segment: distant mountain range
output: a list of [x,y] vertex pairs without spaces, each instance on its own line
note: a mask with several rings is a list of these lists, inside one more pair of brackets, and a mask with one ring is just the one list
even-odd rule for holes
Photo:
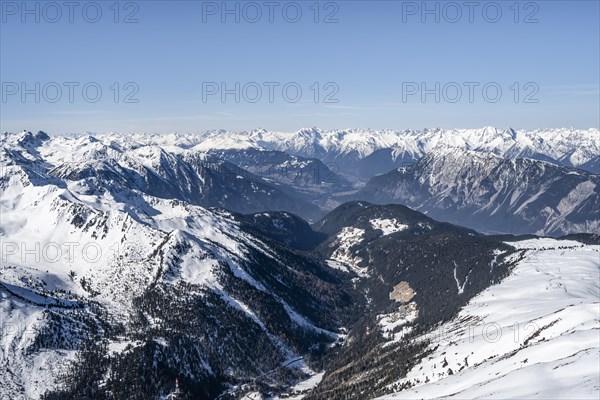
[[462,149],[445,147],[435,149],[409,167],[397,169],[371,179],[364,188],[352,197],[379,203],[400,203],[426,213],[434,218],[459,224],[487,233],[499,233],[551,235],[555,236],[575,232],[598,232],[600,228],[600,176],[581,170],[573,170],[546,162],[523,158],[505,159],[490,153],[480,153]]
[[385,131],[365,130],[324,131],[314,128],[291,133],[271,132],[263,129],[246,132],[211,131],[195,134],[148,135],[144,134],[124,135],[119,134],[48,136],[43,133],[4,134],[2,139],[7,157],[25,157],[43,173],[70,181],[87,180],[89,185],[100,178],[110,183],[119,183],[157,197],[179,199],[195,205],[224,208],[236,212],[287,211],[314,222],[345,201],[359,199],[377,203],[399,203],[420,210],[440,220],[461,224],[482,232],[551,235],[597,231],[600,221],[598,213],[598,163],[600,151],[600,131],[564,129],[526,131],[487,129],[460,130]]
[[[156,197],[182,200],[191,204],[209,207],[219,207],[241,213],[249,213],[261,211],[288,211],[310,219],[315,219],[323,215],[323,209],[302,196],[292,186],[281,184],[264,176],[258,176],[227,161],[204,153],[176,148],[167,149],[152,145],[144,145],[130,141],[100,140],[92,136],[85,136],[76,138],[50,137],[42,132],[35,134],[28,132],[5,137],[3,143],[8,165],[24,160],[35,168],[35,175],[46,178],[55,177],[68,182],[81,182],[92,195],[94,191],[119,191],[119,187],[127,187]],[[315,178],[311,175],[307,178],[314,186],[321,187],[310,180]],[[291,170],[290,176],[297,171]]]
[[[357,129],[337,130],[305,129],[289,133],[268,131],[264,129],[237,132],[224,130],[208,131],[196,134],[149,135],[143,134],[128,136],[132,140],[163,146],[174,146],[205,151],[217,149],[222,150],[258,149],[283,151],[293,155],[319,159],[326,163],[336,163],[340,174],[366,179],[394,168],[405,166],[419,159],[435,147],[446,146],[487,153],[492,153],[505,158],[531,158],[550,162],[563,166],[583,169],[599,174],[600,146],[600,129],[575,129],[569,128],[529,130],[486,127],[478,129],[432,129],[396,131],[392,130],[369,130]],[[116,140],[123,135],[107,134]]]

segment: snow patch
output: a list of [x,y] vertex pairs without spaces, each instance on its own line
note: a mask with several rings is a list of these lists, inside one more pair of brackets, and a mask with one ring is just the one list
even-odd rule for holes
[[409,225],[399,223],[396,219],[375,219],[370,221],[371,226],[375,229],[379,229],[383,232],[383,236],[389,235],[393,233],[405,230],[409,228]]
[[355,272],[360,276],[368,276],[366,269],[359,266],[359,263],[362,262],[362,258],[354,254],[352,247],[359,244],[363,241],[365,232],[363,229],[352,227],[344,227],[338,234],[335,241],[331,246],[337,246],[330,259],[346,267]]

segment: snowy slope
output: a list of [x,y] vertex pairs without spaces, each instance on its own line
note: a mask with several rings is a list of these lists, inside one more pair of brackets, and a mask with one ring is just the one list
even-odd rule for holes
[[[303,361],[284,368],[285,362],[308,353],[311,347],[328,344],[337,338],[333,304],[343,297],[333,285],[336,279],[313,262],[281,247],[273,247],[243,229],[234,215],[224,211],[210,210],[178,200],[155,197],[138,190],[134,182],[121,179],[119,164],[139,172],[141,164],[160,172],[164,164],[160,160],[174,157],[159,150],[142,152],[145,148],[131,149],[135,157],[123,156],[122,151],[88,138],[74,139],[58,138],[51,146],[46,135],[23,134],[4,141],[0,158],[0,243],[2,250],[0,265],[0,320],[3,326],[0,341],[0,394],[14,399],[37,398],[54,386],[56,380],[76,353],[84,348],[89,339],[107,340],[116,357],[139,351],[138,358],[148,354],[163,366],[158,376],[153,363],[139,363],[148,368],[139,378],[157,380],[147,388],[155,395],[172,391],[178,367],[188,380],[215,392],[222,391],[221,382],[250,382],[277,369],[281,380],[292,383],[313,372]],[[76,162],[101,162],[66,179],[57,174],[55,164],[70,157]],[[186,301],[193,302],[195,313],[183,317],[190,309]],[[316,275],[301,269],[299,265],[310,265]],[[184,317],[192,331],[184,332],[187,326],[179,327]],[[157,302],[165,302],[168,313],[164,314]],[[321,288],[321,293],[311,293],[315,284]],[[126,343],[143,343],[127,350]],[[192,336],[196,338],[193,345],[185,345]],[[179,313],[178,321],[168,321]]]
[[363,201],[345,203],[312,226],[320,231],[328,234],[329,238],[317,248],[332,269],[344,271],[352,280],[352,285],[362,293],[367,311],[360,314],[360,322],[350,328],[339,357],[327,371],[322,380],[309,396],[309,400],[366,399],[386,394],[385,387],[396,379],[419,358],[421,345],[410,344],[410,338],[428,330],[443,321],[451,320],[471,298],[508,275],[512,265],[521,256],[518,252],[499,240],[481,235],[467,229],[435,221],[420,213],[400,205],[374,205]]
[[511,275],[499,284],[489,288],[470,301],[455,319],[422,338],[430,340],[426,356],[402,379],[389,387],[406,389],[385,399],[450,398],[482,398],[597,399],[600,392],[600,247],[596,245],[583,245],[579,242],[548,239],[533,239],[509,244],[527,251],[527,258],[517,264]]
[[135,137],[118,137],[114,135],[65,137],[46,137],[42,140],[34,138],[44,134],[25,133],[0,135],[0,141],[8,153],[6,158],[29,157],[39,172],[47,173],[64,181],[96,181],[98,190],[106,189],[106,185],[122,185],[156,197],[182,200],[192,204],[208,207],[222,207],[236,212],[247,213],[262,211],[289,211],[311,220],[323,215],[320,207],[300,197],[294,191],[283,188],[276,182],[271,182],[263,177],[255,175],[229,162],[215,158],[204,153],[168,144],[156,145],[151,137],[146,137],[147,142],[139,142]]

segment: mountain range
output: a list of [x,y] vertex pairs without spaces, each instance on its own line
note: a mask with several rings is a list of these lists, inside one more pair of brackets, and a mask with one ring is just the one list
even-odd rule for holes
[[[262,129],[237,132],[221,130],[189,134],[152,135],[148,134],[123,135],[111,133],[92,136],[74,135],[51,139],[43,148],[54,148],[52,156],[45,161],[56,168],[53,173],[76,178],[93,170],[120,175],[125,180],[154,188],[151,194],[169,198],[178,198],[196,205],[222,207],[236,212],[287,211],[314,222],[347,200],[363,200],[376,203],[394,203],[407,205],[438,219],[463,225],[481,232],[550,235],[597,231],[600,224],[597,169],[600,151],[600,131],[568,129],[520,130],[485,127],[481,129],[401,131],[353,130],[326,131],[314,128],[291,133],[273,132]],[[184,188],[171,185],[178,180],[187,182]]]
[[489,153],[485,154],[457,148],[436,148],[410,167],[397,169],[371,179],[366,186],[352,197],[379,203],[401,203],[441,220],[457,223],[483,232],[498,233],[551,235],[558,236],[574,232],[598,232],[600,228],[600,176],[583,170],[573,170],[550,163],[526,158],[506,159]]
[[[373,176],[414,162],[437,146],[457,147],[478,152],[491,153],[507,158],[531,158],[550,162],[567,167],[584,169],[594,173],[600,173],[597,167],[600,159],[600,131],[596,129],[575,129],[571,128],[526,130],[507,128],[484,127],[477,129],[432,129],[396,131],[392,130],[351,129],[343,130],[324,130],[317,128],[304,129],[294,132],[276,132],[260,129],[249,131],[230,131],[224,130],[208,131],[192,134],[150,135],[146,134],[128,135],[131,139],[150,144],[191,148],[203,151],[214,150],[250,149],[277,150],[298,156],[320,159],[325,162],[336,163],[339,173],[364,180]],[[104,134],[115,139],[124,136],[117,134]]]
[[[396,163],[382,175],[354,173],[375,153],[386,155],[397,133],[381,132],[370,138],[362,131],[328,133],[309,129],[290,136],[261,130],[252,132],[191,135],[94,135],[50,136],[42,132],[7,134],[0,136],[0,322],[0,394],[15,399],[236,399],[241,398],[370,399],[380,396],[443,396],[464,393],[469,395],[532,396],[536,394],[505,384],[522,371],[537,385],[546,384],[546,378],[566,375],[574,363],[573,381],[553,379],[553,393],[568,393],[577,382],[578,397],[597,397],[597,319],[599,238],[597,234],[598,176],[557,159],[500,156],[493,151],[437,144],[400,167]],[[523,331],[513,344],[489,345],[478,336],[476,349],[467,335],[495,323],[506,333],[514,323],[535,324],[536,329]],[[529,290],[548,294],[519,315],[510,314],[518,304],[536,297]],[[573,234],[557,240],[509,235],[513,234]],[[456,386],[456,373],[477,380],[471,387]],[[451,333],[441,339],[431,337],[441,329]],[[567,157],[585,163],[583,155]],[[353,168],[336,168],[338,161]],[[493,382],[504,382],[505,392]]]

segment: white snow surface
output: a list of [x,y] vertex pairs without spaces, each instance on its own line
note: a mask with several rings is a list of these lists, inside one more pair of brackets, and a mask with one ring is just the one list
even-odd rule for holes
[[378,229],[382,231],[384,236],[397,232],[405,230],[409,228],[409,226],[405,224],[400,223],[395,219],[375,219],[370,221],[371,226],[375,229]]
[[[116,160],[134,169],[144,165],[158,165],[166,153],[154,145],[142,146],[133,138],[118,140],[119,136],[107,135],[100,140],[92,137],[56,137],[47,139],[43,146],[30,145],[28,141],[37,141],[35,134],[0,135],[0,395],[13,399],[36,399],[54,384],[54,380],[76,353],[70,350],[47,350],[34,347],[36,339],[50,324],[47,306],[71,307],[88,298],[101,305],[115,322],[128,320],[132,301],[158,279],[173,284],[182,281],[212,290],[243,311],[260,326],[264,326],[252,309],[226,293],[218,279],[219,270],[229,268],[234,275],[260,290],[265,288],[240,266],[252,248],[268,254],[269,246],[243,232],[236,221],[225,211],[213,211],[176,200],[162,199],[123,187],[115,191],[103,190],[95,179],[61,180],[46,174],[46,168],[72,163],[98,162],[99,167],[112,168],[105,160]],[[326,334],[336,336],[314,325],[279,298],[294,324]],[[67,328],[67,343],[76,347],[78,330]],[[282,346],[283,353],[295,358],[295,351],[273,336],[273,341]],[[128,342],[112,342],[110,351],[123,351]],[[115,148],[129,148],[126,158]]]
[[356,154],[360,158],[366,157],[378,150],[386,148],[392,149],[393,156],[409,155],[415,159],[420,157],[437,147],[455,147],[482,152],[490,152],[506,158],[525,157],[540,155],[577,167],[597,157],[600,152],[600,130],[593,128],[587,129],[562,128],[529,130],[508,128],[502,129],[488,126],[483,128],[467,129],[382,130],[364,129],[323,130],[315,127],[292,132],[279,132],[262,129],[243,131],[214,130],[195,133],[175,133],[167,135],[136,133],[132,134],[102,133],[93,135],[105,142],[109,141],[130,146],[136,146],[140,143],[189,149],[194,148],[198,151],[206,151],[214,149],[244,149],[253,148],[284,151],[298,155],[314,157]]
[[360,244],[363,240],[365,231],[361,228],[349,227],[344,227],[338,234],[335,241],[331,244],[336,248],[330,257],[329,265],[334,268],[343,269],[338,267],[340,265],[347,268],[355,272],[361,276],[366,276],[367,273],[365,269],[359,266],[359,263],[362,262],[362,258],[354,254],[352,248],[356,245]]
[[383,398],[387,399],[423,399],[446,398],[469,399],[479,398],[508,399],[598,399],[600,391],[600,246],[550,239],[534,239],[509,244],[527,251],[527,257],[517,264],[511,275],[498,284],[487,289],[471,300],[460,312],[456,318],[421,338],[431,340],[429,348],[433,352],[424,358],[397,384],[410,383],[411,388]]
[[[408,305],[400,307],[399,311],[387,314],[383,314],[377,315],[378,324],[384,337],[390,341],[383,346],[388,346],[399,341],[407,334],[411,332],[413,328],[410,326],[405,326],[415,321],[418,317],[418,305],[414,302],[410,302]],[[397,328],[401,327],[404,326],[401,330],[397,330]]]
[[[92,138],[104,144],[111,144],[124,148],[135,148],[141,146],[158,146],[174,151],[179,149],[203,153],[212,150],[243,149],[260,149],[285,151],[295,155],[321,158],[326,157],[333,159],[338,156],[353,154],[362,159],[381,149],[391,149],[393,157],[408,156],[413,159],[418,159],[437,147],[450,147],[486,153],[490,152],[505,158],[544,156],[566,165],[578,167],[598,157],[600,153],[600,130],[595,128],[585,129],[563,128],[529,130],[508,128],[502,129],[488,126],[482,128],[466,129],[381,130],[361,129],[324,130],[314,127],[292,132],[280,132],[261,129],[246,131],[212,130],[194,133],[151,134],[147,133],[95,133]],[[56,137],[52,140],[61,141],[68,147],[67,140],[74,137],[82,142],[89,141],[90,133],[82,133]],[[73,154],[76,160],[78,154]]]

